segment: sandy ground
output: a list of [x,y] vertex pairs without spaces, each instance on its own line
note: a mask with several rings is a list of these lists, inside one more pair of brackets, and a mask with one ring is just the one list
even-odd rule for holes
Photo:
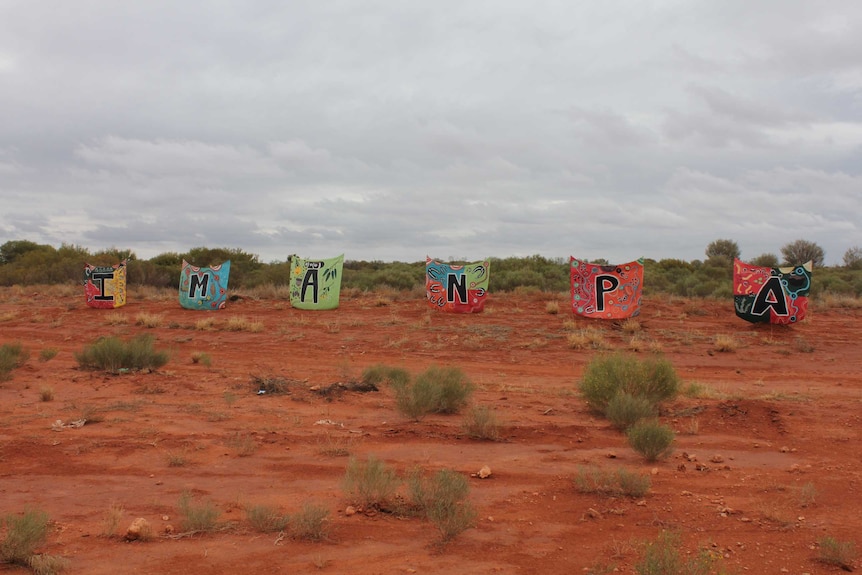
[[[470,316],[438,313],[412,294],[348,294],[337,311],[295,311],[283,300],[243,297],[217,313],[183,310],[173,294],[144,298],[131,290],[128,305],[117,310],[89,310],[78,293],[57,297],[50,288],[3,288],[0,292],[0,343],[22,342],[31,358],[0,386],[0,514],[16,514],[29,507],[46,511],[52,520],[48,542],[40,551],[69,559],[68,573],[349,573],[361,575],[401,573],[572,573],[633,572],[643,543],[667,528],[679,531],[684,555],[706,548],[733,573],[833,573],[841,570],[818,562],[818,542],[826,536],[859,544],[862,519],[860,424],[862,420],[862,357],[859,334],[862,310],[812,309],[808,320],[790,327],[748,324],[734,316],[732,303],[648,298],[639,319],[640,358],[660,350],[674,365],[686,386],[695,384],[701,393],[681,396],[667,407],[661,419],[676,429],[675,451],[669,459],[648,465],[606,421],[591,414],[577,392],[578,379],[597,350],[571,349],[567,335],[586,328],[602,329],[608,349],[629,350],[632,335],[619,325],[572,317],[564,294],[491,294],[485,313]],[[349,515],[342,481],[350,455],[361,459],[373,454],[405,475],[418,466],[432,472],[446,467],[470,475],[487,465],[493,473],[486,479],[470,476],[470,499],[478,512],[477,524],[443,547],[431,522],[384,513]],[[500,441],[471,440],[463,431],[464,415],[430,416],[417,423],[398,414],[391,390],[323,397],[309,388],[356,381],[366,367],[382,362],[418,373],[432,365],[460,367],[477,386],[472,402],[493,408],[502,425]],[[142,332],[154,334],[158,348],[171,350],[172,360],[157,372],[113,375],[79,369],[74,354],[99,335],[129,337]],[[243,509],[265,503],[295,514],[308,501],[330,510],[330,538],[321,542],[295,540],[250,529]],[[585,464],[649,474],[653,485],[647,497],[634,499],[579,493],[572,479]],[[221,528],[212,534],[179,534],[178,500],[183,492],[218,506]],[[290,395],[257,395],[254,377],[281,377],[300,383]],[[150,521],[157,536],[148,542],[124,542],[125,528],[138,516]],[[262,331],[227,331],[230,317],[263,323]],[[106,536],[111,506],[124,509],[117,536]],[[737,351],[718,352],[714,337],[732,335]],[[159,328],[136,324],[146,316],[161,316]],[[207,353],[212,365],[192,362],[194,353]],[[89,418],[83,427],[58,427],[82,418]],[[548,313],[547,301],[559,302],[559,314]],[[46,362],[39,355],[51,348],[58,353]],[[0,572],[26,572],[21,568],[0,565]]]

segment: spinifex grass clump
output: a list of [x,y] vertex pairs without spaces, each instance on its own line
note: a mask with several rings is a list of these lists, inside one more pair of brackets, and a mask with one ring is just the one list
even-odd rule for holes
[[464,430],[468,436],[474,439],[479,439],[491,441],[496,441],[500,439],[500,424],[494,412],[486,406],[473,406],[467,413],[464,421],[462,425]]
[[100,338],[94,343],[75,353],[75,357],[80,367],[91,369],[99,369],[115,374],[124,369],[133,370],[156,369],[166,364],[170,358],[168,352],[154,350],[154,336],[147,334],[141,334],[128,341],[124,341],[116,337],[106,337]]
[[304,502],[301,510],[293,515],[290,520],[290,536],[295,539],[300,539],[314,541],[318,541],[326,539],[329,533],[330,522],[329,519],[329,510],[323,506],[309,502]]
[[49,517],[47,513],[36,510],[27,510],[22,516],[9,515],[4,518],[2,522],[5,526],[6,532],[4,539],[0,542],[0,562],[26,566],[29,559],[34,555],[35,549],[45,541],[47,534]]
[[430,413],[452,414],[460,411],[466,404],[473,391],[474,387],[459,368],[449,367],[438,367],[432,366],[417,376],[413,383],[395,384],[396,400],[399,411],[410,418],[418,420]]
[[186,532],[210,532],[215,530],[217,526],[217,521],[220,513],[217,507],[211,501],[203,502],[195,502],[192,496],[189,492],[183,492],[178,502],[178,511],[182,517],[181,522],[182,530]]
[[651,485],[651,480],[649,476],[636,473],[620,468],[610,471],[594,466],[580,467],[574,478],[574,483],[579,492],[586,493],[595,493],[613,496],[642,497],[648,493]]
[[410,374],[406,369],[388,366],[381,364],[376,364],[367,368],[363,371],[361,379],[363,384],[373,385],[379,388],[385,383],[397,388],[405,386],[410,383]]
[[620,430],[625,430],[644,418],[649,418],[655,416],[657,411],[655,405],[645,398],[631,395],[625,392],[619,392],[610,400],[605,410],[605,416],[614,426]]
[[474,525],[477,513],[473,507],[467,500],[469,493],[469,485],[466,478],[461,474],[448,469],[443,469],[430,476],[424,476],[418,471],[414,472],[408,480],[408,485],[411,501],[419,514],[433,523],[439,529],[443,542],[448,541]]
[[635,564],[635,572],[639,575],[707,575],[715,572],[724,573],[721,569],[720,560],[706,551],[702,551],[693,557],[685,559],[680,552],[680,539],[678,534],[670,531],[662,531],[655,540],[646,543],[641,560]]
[[264,533],[284,531],[290,522],[290,516],[281,512],[278,508],[267,505],[253,505],[245,509],[247,519],[254,530]]
[[627,435],[629,443],[633,449],[642,455],[647,461],[652,462],[667,456],[672,452],[672,446],[675,436],[671,428],[656,421],[642,421],[629,428]]
[[[580,389],[592,410],[605,416],[620,430],[627,430],[639,422],[656,416],[660,403],[674,398],[679,390],[679,379],[669,361],[657,358],[641,360],[633,356],[615,353],[601,356],[593,360],[587,367],[580,385]],[[644,454],[649,459],[655,456]]]
[[829,535],[818,540],[819,551],[818,560],[825,564],[839,567],[847,571],[852,571],[854,562],[857,557],[857,551],[854,543],[850,541],[840,541]]
[[364,509],[389,509],[400,483],[397,473],[382,461],[371,455],[364,462],[354,458],[350,459],[342,482],[344,491],[352,504],[356,505]]
[[679,387],[679,379],[671,363],[665,359],[655,358],[642,360],[630,355],[614,353],[597,357],[587,365],[579,388],[593,411],[604,415],[611,400],[619,393],[624,393],[636,398],[643,398],[653,405],[672,399],[677,395]]
[[10,374],[13,369],[22,365],[29,357],[29,352],[23,348],[21,344],[19,342],[6,344],[0,346],[0,381],[6,381],[11,377]]

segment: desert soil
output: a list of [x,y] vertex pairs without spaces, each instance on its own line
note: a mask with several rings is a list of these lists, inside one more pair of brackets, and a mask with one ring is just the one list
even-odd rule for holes
[[[639,358],[662,352],[692,392],[666,405],[661,419],[677,431],[673,455],[656,463],[647,463],[606,420],[592,415],[576,389],[585,367],[600,350],[571,348],[568,335],[583,329],[601,330],[608,350],[629,350],[634,332],[618,324],[573,317],[564,294],[491,294],[484,314],[456,315],[429,310],[420,294],[345,294],[337,311],[299,311],[283,300],[243,296],[216,313],[180,309],[175,294],[130,293],[128,305],[115,311],[86,308],[82,294],[37,287],[0,290],[0,344],[20,341],[31,356],[0,385],[0,515],[45,510],[51,519],[48,541],[38,551],[68,558],[68,573],[103,574],[284,573],[419,574],[633,573],[643,544],[665,529],[678,531],[685,558],[706,549],[732,573],[772,574],[835,573],[841,569],[818,562],[818,541],[827,536],[860,544],[862,523],[860,424],[862,417],[861,310],[811,308],[808,320],[792,326],[751,325],[735,317],[732,303],[647,297],[639,320]],[[452,469],[469,476],[470,500],[479,513],[475,526],[443,546],[432,523],[384,512],[350,513],[342,482],[349,459],[374,455],[398,471]],[[492,408],[502,426],[499,441],[472,440],[463,430],[464,415],[436,415],[412,422],[397,411],[392,391],[318,393],[331,384],[357,382],[366,367],[381,363],[418,373],[432,365],[459,367],[477,387],[471,402]],[[129,338],[142,332],[155,335],[157,348],[171,350],[171,362],[151,373],[108,374],[79,369],[74,355],[101,334]],[[249,505],[270,505],[294,514],[308,501],[330,511],[329,538],[318,543],[251,530],[243,510]],[[572,480],[581,468],[592,465],[650,475],[650,494],[634,500],[578,492]],[[177,506],[183,492],[219,508],[219,529],[212,533],[182,534]],[[147,519],[156,535],[149,541],[125,541],[125,529],[138,517]],[[257,378],[284,378],[292,383],[290,393],[258,395]],[[225,322],[233,317],[264,325],[261,331],[227,331]],[[739,349],[719,352],[714,338],[730,335]],[[111,508],[124,510],[116,534],[110,534]],[[159,328],[137,324],[146,317],[159,316]],[[196,353],[208,354],[210,365],[192,360]],[[25,568],[0,565],[0,571],[25,573]],[[549,313],[547,302],[557,301],[561,313]],[[489,478],[475,476],[484,465],[492,470]],[[53,348],[57,355],[46,361],[40,354]]]

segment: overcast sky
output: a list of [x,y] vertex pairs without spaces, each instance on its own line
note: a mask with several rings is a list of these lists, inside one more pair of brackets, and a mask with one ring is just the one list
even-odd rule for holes
[[91,249],[129,248],[142,258],[200,246],[239,248],[273,262],[293,253],[318,259],[344,253],[348,260],[408,261],[540,255],[626,262],[640,257],[702,259],[708,243],[721,237],[737,241],[744,259],[774,252],[795,239],[813,240],[825,249],[827,265],[838,264],[847,248],[862,244],[862,3],[856,0],[804,1],[433,0],[238,0],[234,1],[0,0],[0,242],[23,239],[55,245],[74,243]]

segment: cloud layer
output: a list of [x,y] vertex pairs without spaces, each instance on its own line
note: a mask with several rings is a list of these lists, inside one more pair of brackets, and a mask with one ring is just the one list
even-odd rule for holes
[[839,263],[845,250],[862,242],[862,4],[849,0],[821,4],[790,0],[759,2],[467,2],[169,2],[123,3],[94,0],[71,4],[58,1],[0,4],[0,243],[15,239],[133,249],[141,258],[198,246],[239,247],[272,262],[293,253],[314,257],[416,261],[428,256],[453,259],[536,254],[628,261],[637,257],[701,259],[708,242],[722,237],[737,241],[744,257],[755,257],[801,237],[824,246],[827,263]]

